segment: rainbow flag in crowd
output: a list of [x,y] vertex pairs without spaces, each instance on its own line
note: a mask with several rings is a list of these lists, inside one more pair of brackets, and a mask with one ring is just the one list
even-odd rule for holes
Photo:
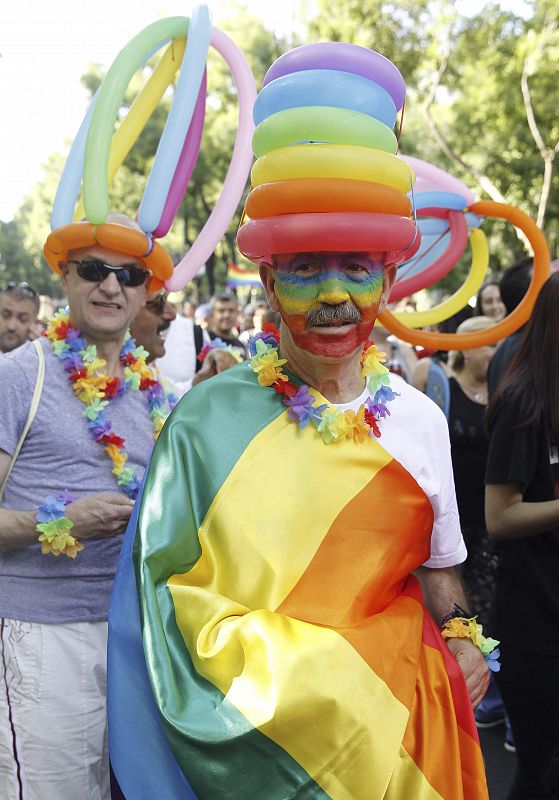
[[419,583],[410,573],[429,558],[433,512],[429,500],[412,476],[373,438],[359,446],[348,440],[326,447],[314,429],[301,430],[290,421],[276,393],[260,387],[246,362],[194,388],[172,413],[157,442],[145,482],[126,535],[112,599],[109,645],[109,731],[112,766],[126,800],[180,799],[233,800],[296,798],[307,800],[485,800],[488,796],[476,728],[463,676],[425,608]]
[[228,288],[236,288],[242,286],[257,287],[261,287],[262,285],[258,272],[250,269],[239,266],[233,263],[228,263],[228,271],[227,284]]

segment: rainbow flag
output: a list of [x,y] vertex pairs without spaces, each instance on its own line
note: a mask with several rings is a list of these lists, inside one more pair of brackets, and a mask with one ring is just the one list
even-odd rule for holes
[[234,263],[228,263],[228,273],[227,284],[228,288],[235,288],[240,286],[261,287],[262,285],[258,272],[253,270],[241,267]]
[[112,766],[126,799],[219,800],[300,798],[318,800],[483,800],[488,797],[477,733],[463,676],[424,605],[419,582],[410,573],[429,558],[433,512],[429,500],[412,476],[373,438],[360,445],[347,440],[327,447],[313,429],[301,430],[291,422],[275,391],[260,387],[246,362],[194,388],[178,405],[160,434],[125,540],[112,598],[109,645],[109,731]]

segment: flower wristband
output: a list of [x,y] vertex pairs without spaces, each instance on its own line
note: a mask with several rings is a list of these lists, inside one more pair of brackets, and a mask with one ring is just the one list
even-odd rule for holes
[[83,549],[83,545],[70,533],[74,523],[65,516],[65,506],[75,500],[66,489],[56,496],[48,495],[38,509],[36,516],[37,523],[36,529],[40,534],[38,538],[42,546],[42,554],[51,553],[57,557],[62,553],[71,558],[75,558],[78,552]]
[[499,641],[483,635],[483,626],[477,622],[477,616],[466,616],[466,612],[455,604],[453,611],[442,619],[440,624],[441,634],[444,639],[457,638],[466,638],[471,640],[474,645],[478,648],[484,657],[488,667],[493,672],[499,672],[501,664],[498,660],[500,652],[497,648]]

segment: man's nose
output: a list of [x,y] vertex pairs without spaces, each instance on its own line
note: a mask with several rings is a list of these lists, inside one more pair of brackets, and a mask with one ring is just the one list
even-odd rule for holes
[[319,286],[318,299],[320,302],[332,305],[337,305],[348,301],[350,297],[344,282],[340,279],[335,277],[329,277],[321,282]]
[[117,279],[115,272],[110,271],[106,278],[101,282],[100,281],[99,287],[104,293],[112,296],[120,293],[121,289],[121,286]]

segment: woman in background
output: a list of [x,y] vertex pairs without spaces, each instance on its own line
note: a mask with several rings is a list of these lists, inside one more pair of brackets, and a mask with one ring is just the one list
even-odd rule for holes
[[490,318],[494,324],[500,321],[506,316],[506,309],[501,297],[499,283],[494,281],[483,284],[478,293],[474,312],[475,316],[484,316]]
[[509,800],[551,800],[559,797],[559,787],[549,768],[550,757],[559,743],[559,362],[559,276],[556,272],[542,287],[517,353],[499,386],[488,410],[489,449],[486,477],[486,521],[488,530],[498,543],[501,556],[490,633],[501,640],[501,669],[497,680],[510,717],[517,750],[518,766]]

